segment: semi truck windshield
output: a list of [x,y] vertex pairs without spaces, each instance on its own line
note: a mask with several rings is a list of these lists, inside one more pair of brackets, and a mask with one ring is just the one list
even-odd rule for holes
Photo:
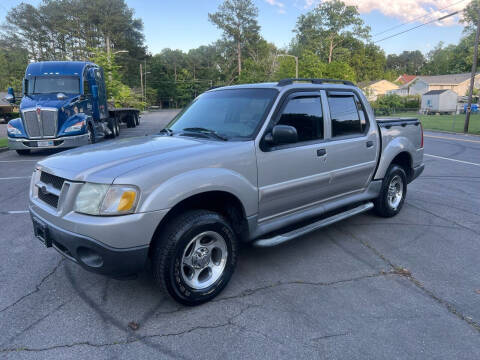
[[32,95],[37,94],[60,93],[60,92],[68,94],[80,94],[80,81],[78,77],[70,76],[38,76],[29,78],[28,87],[28,94]]

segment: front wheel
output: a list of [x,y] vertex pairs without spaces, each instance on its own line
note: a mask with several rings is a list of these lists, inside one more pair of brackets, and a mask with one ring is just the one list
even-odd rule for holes
[[17,154],[23,156],[23,155],[27,155],[30,154],[31,150],[30,152],[30,149],[25,149],[21,150],[16,150]]
[[377,215],[384,217],[392,217],[399,213],[404,203],[407,190],[407,183],[406,174],[403,168],[397,165],[392,164],[387,171],[383,182],[381,191],[378,197],[374,202],[375,207],[374,209]]
[[210,300],[219,294],[227,284],[233,274],[237,258],[238,244],[237,238],[228,221],[222,215],[206,210],[191,210],[175,218],[167,225],[160,238],[156,239],[152,254],[152,267],[153,275],[157,283],[177,301],[183,304],[192,306],[200,304]]

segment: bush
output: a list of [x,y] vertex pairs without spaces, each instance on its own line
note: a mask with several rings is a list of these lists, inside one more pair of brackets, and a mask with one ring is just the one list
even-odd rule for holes
[[377,100],[371,103],[373,109],[375,110],[376,114],[383,115],[389,115],[396,112],[408,110],[418,110],[420,106],[420,96],[407,96],[403,97],[395,94],[387,94],[389,95],[379,96]]

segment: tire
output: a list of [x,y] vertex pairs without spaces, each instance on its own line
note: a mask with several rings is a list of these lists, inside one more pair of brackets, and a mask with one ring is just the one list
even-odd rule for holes
[[93,128],[91,124],[88,124],[87,131],[89,139],[89,144],[94,144],[96,141],[95,134],[93,130]]
[[392,164],[387,171],[383,181],[381,191],[378,197],[374,202],[374,209],[376,214],[382,217],[392,217],[398,214],[402,209],[405,199],[407,191],[407,178],[404,169],[398,165]]
[[116,122],[114,118],[110,118],[108,121],[108,127],[111,132],[111,134],[104,137],[111,139],[115,138],[117,136],[116,131],[116,126],[115,124]]
[[114,122],[115,126],[115,136],[117,136],[117,138],[120,134],[120,125],[118,119],[115,118]]
[[173,299],[182,304],[192,306],[201,304],[212,299],[222,291],[230,279],[235,269],[238,251],[238,240],[231,226],[225,218],[217,213],[205,210],[191,210],[176,217],[169,222],[154,243],[152,251],[152,270],[154,279],[163,290],[168,292]]
[[130,114],[127,119],[127,127],[130,128],[134,128],[136,125],[135,118],[133,114]]
[[20,150],[16,150],[17,154],[21,156],[27,155],[31,153],[31,150],[29,149],[24,149]]
[[136,126],[140,125],[140,123],[139,116],[136,112],[134,116],[135,118],[135,122]]

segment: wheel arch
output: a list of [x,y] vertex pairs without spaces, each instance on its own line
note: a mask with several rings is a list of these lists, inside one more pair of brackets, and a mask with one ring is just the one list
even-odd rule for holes
[[168,223],[179,214],[189,210],[193,210],[200,209],[213,211],[218,213],[225,217],[230,223],[233,229],[241,241],[246,241],[249,235],[249,231],[245,209],[242,203],[238,197],[230,192],[219,190],[212,190],[194,194],[182,200],[172,207],[159,223],[154,233],[150,243],[149,257],[152,250],[160,239],[160,235]]

